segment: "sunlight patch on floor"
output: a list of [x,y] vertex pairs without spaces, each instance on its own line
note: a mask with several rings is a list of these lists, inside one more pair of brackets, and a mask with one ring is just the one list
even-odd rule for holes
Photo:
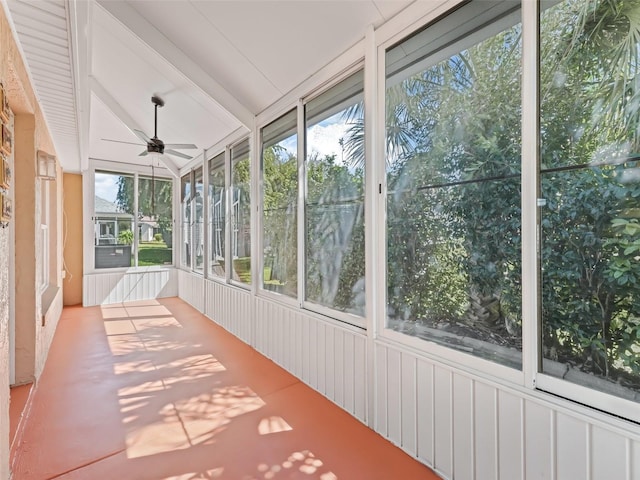
[[305,475],[312,476],[321,480],[338,480],[337,475],[330,471],[320,472],[321,467],[325,464],[311,452],[307,450],[293,452],[283,463],[279,464],[270,465],[263,463],[258,465],[257,469],[259,473],[257,477],[250,477],[254,480],[260,479],[269,480],[276,480],[280,478],[300,478],[297,476],[293,477],[295,470]]
[[263,418],[260,422],[258,427],[258,431],[260,435],[264,435],[288,431],[292,430],[292,428],[282,417],[278,416],[270,416],[272,417]]

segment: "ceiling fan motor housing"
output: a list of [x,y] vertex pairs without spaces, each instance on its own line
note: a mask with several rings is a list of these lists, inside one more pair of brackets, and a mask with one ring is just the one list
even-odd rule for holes
[[157,138],[158,137],[153,137],[150,142],[147,143],[147,152],[152,153],[156,153],[163,154],[165,146],[163,141]]

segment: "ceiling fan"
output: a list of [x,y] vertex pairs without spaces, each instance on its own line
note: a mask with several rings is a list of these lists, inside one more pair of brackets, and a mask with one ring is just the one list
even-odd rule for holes
[[[155,95],[150,99],[154,105],[154,136],[151,138],[143,132],[141,130],[133,129],[134,134],[142,141],[146,143],[146,149],[138,155],[141,156],[147,156],[149,153],[168,154],[189,160],[194,158],[181,152],[176,151],[176,149],[197,149],[197,146],[193,144],[165,144],[162,140],[157,137],[157,113],[158,107],[164,107],[164,101],[159,96]],[[111,142],[132,144],[132,142],[126,142],[117,140],[103,139],[102,140]]]

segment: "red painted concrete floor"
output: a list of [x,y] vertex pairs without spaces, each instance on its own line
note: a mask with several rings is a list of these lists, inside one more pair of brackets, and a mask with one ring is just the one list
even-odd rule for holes
[[12,461],[14,480],[45,479],[135,480],[156,479],[188,480],[205,479],[255,480],[260,479],[376,480],[438,479],[434,473],[266,358],[232,336],[178,298],[92,308],[71,307],[64,310],[45,368],[35,389]]

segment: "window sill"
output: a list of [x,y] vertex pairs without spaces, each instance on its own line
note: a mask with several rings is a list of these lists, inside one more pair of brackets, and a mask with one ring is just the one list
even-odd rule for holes
[[41,311],[43,317],[47,315],[54,301],[61,288],[54,285],[49,284],[42,292],[41,297]]

